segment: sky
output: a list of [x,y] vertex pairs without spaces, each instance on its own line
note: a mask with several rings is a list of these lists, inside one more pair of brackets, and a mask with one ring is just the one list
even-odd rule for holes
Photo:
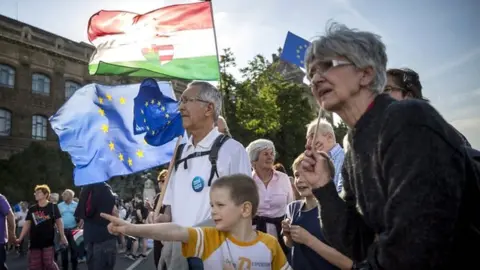
[[[244,67],[257,53],[268,57],[283,45],[288,30],[308,40],[323,34],[326,23],[330,20],[345,24],[350,27],[374,32],[381,36],[386,45],[389,59],[388,67],[408,67],[418,72],[423,86],[423,93],[444,117],[466,136],[473,146],[480,150],[480,15],[480,1],[474,0],[402,0],[267,0],[213,0],[214,17],[219,50],[231,48],[237,59],[237,67]],[[13,18],[75,41],[88,42],[86,34],[88,19],[98,10],[123,10],[142,13],[167,5],[181,3],[188,0],[20,0],[0,0],[0,14]]]

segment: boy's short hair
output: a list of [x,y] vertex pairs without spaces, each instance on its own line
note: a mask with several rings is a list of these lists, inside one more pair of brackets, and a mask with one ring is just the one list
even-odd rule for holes
[[297,171],[297,168],[302,160],[303,160],[304,157],[304,153],[302,153],[298,156],[297,157],[292,164],[292,168],[291,166],[293,172]]
[[215,188],[225,188],[229,189],[230,193],[230,197],[235,204],[239,205],[246,202],[250,202],[252,205],[252,217],[256,215],[259,203],[259,197],[257,185],[251,177],[244,174],[232,174],[234,175],[225,176],[221,177],[214,182],[211,187],[212,191]]
[[49,199],[51,192],[49,186],[45,184],[41,185],[37,185],[34,189],[34,192],[39,191],[37,190],[43,191],[41,192],[47,195],[47,199]]
[[[332,179],[335,177],[335,167],[332,160],[326,152],[318,152],[324,159],[326,169],[328,174],[329,174],[329,178],[333,178]],[[298,166],[300,165],[300,163],[303,159],[305,157],[303,153],[302,153],[295,159],[292,165],[292,171],[296,171]]]

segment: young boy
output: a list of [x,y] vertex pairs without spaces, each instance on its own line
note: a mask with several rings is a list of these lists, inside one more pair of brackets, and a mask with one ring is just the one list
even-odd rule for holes
[[[307,270],[322,269],[326,270],[331,269],[352,269],[352,261],[348,258],[333,248],[324,243],[325,241],[321,228],[319,218],[320,213],[318,204],[312,192],[312,189],[309,183],[303,179],[300,165],[303,158],[303,153],[294,162],[292,166],[295,179],[295,187],[298,191],[302,199],[290,203],[287,208],[287,217],[282,223],[282,229],[286,246],[290,247],[290,254],[289,258],[290,264],[294,269],[302,269]],[[321,152],[324,159],[323,173],[318,177],[326,177],[330,178],[334,177],[335,173],[334,165],[326,153]]]
[[215,227],[187,228],[171,223],[134,225],[113,216],[102,213],[103,217],[111,222],[108,227],[111,234],[124,234],[139,237],[144,237],[161,241],[181,241],[183,255],[189,259],[189,263],[197,262],[201,258],[201,269],[218,270],[227,269],[276,270],[290,269],[283,252],[278,242],[273,236],[253,230],[252,225],[252,219],[256,212],[260,201],[256,184],[248,175],[236,174],[219,178],[212,185],[210,191],[210,201],[212,218],[215,223]]

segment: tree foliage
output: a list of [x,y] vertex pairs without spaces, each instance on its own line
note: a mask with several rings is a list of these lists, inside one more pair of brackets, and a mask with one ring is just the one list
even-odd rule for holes
[[33,191],[35,186],[41,184],[47,184],[50,188],[52,193],[56,192],[60,192],[67,188],[72,189],[73,183],[72,175],[73,165],[68,155],[62,152],[57,148],[44,146],[44,144],[33,142],[30,146],[23,151],[10,157],[9,161],[4,161],[0,166],[0,176],[1,182],[0,189],[0,193],[7,195],[10,202],[17,202],[21,200],[33,201]]
[[285,80],[277,70],[279,62],[274,58],[272,62],[261,55],[255,56],[244,68],[240,69],[242,81],[236,81],[228,71],[228,67],[236,67],[235,58],[232,52],[227,49],[221,58],[222,78],[221,89],[225,97],[224,103],[226,109],[225,114],[233,136],[245,145],[259,138],[266,138],[271,140],[275,143],[278,161],[289,167],[298,154],[304,151],[306,124],[315,116],[306,96],[309,90],[305,85]]

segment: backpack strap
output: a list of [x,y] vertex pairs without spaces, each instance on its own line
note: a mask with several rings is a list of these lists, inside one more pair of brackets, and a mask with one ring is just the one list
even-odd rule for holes
[[185,144],[180,144],[182,145],[179,145],[175,160],[175,171],[177,170],[179,165],[182,163],[184,163],[184,168],[185,170],[188,169],[187,162],[189,159],[198,157],[210,154],[211,150],[207,151],[199,152],[195,152],[191,154],[184,158],[181,158]]
[[184,148],[186,144],[184,143],[179,145],[175,154],[175,159],[174,163],[175,167],[175,172],[178,168],[178,166],[180,163],[181,156]]
[[230,137],[226,135],[222,134],[216,138],[216,139],[213,144],[209,155],[209,159],[211,164],[211,170],[210,177],[208,183],[209,188],[213,179],[215,175],[219,177],[217,166],[218,154],[221,147]]

